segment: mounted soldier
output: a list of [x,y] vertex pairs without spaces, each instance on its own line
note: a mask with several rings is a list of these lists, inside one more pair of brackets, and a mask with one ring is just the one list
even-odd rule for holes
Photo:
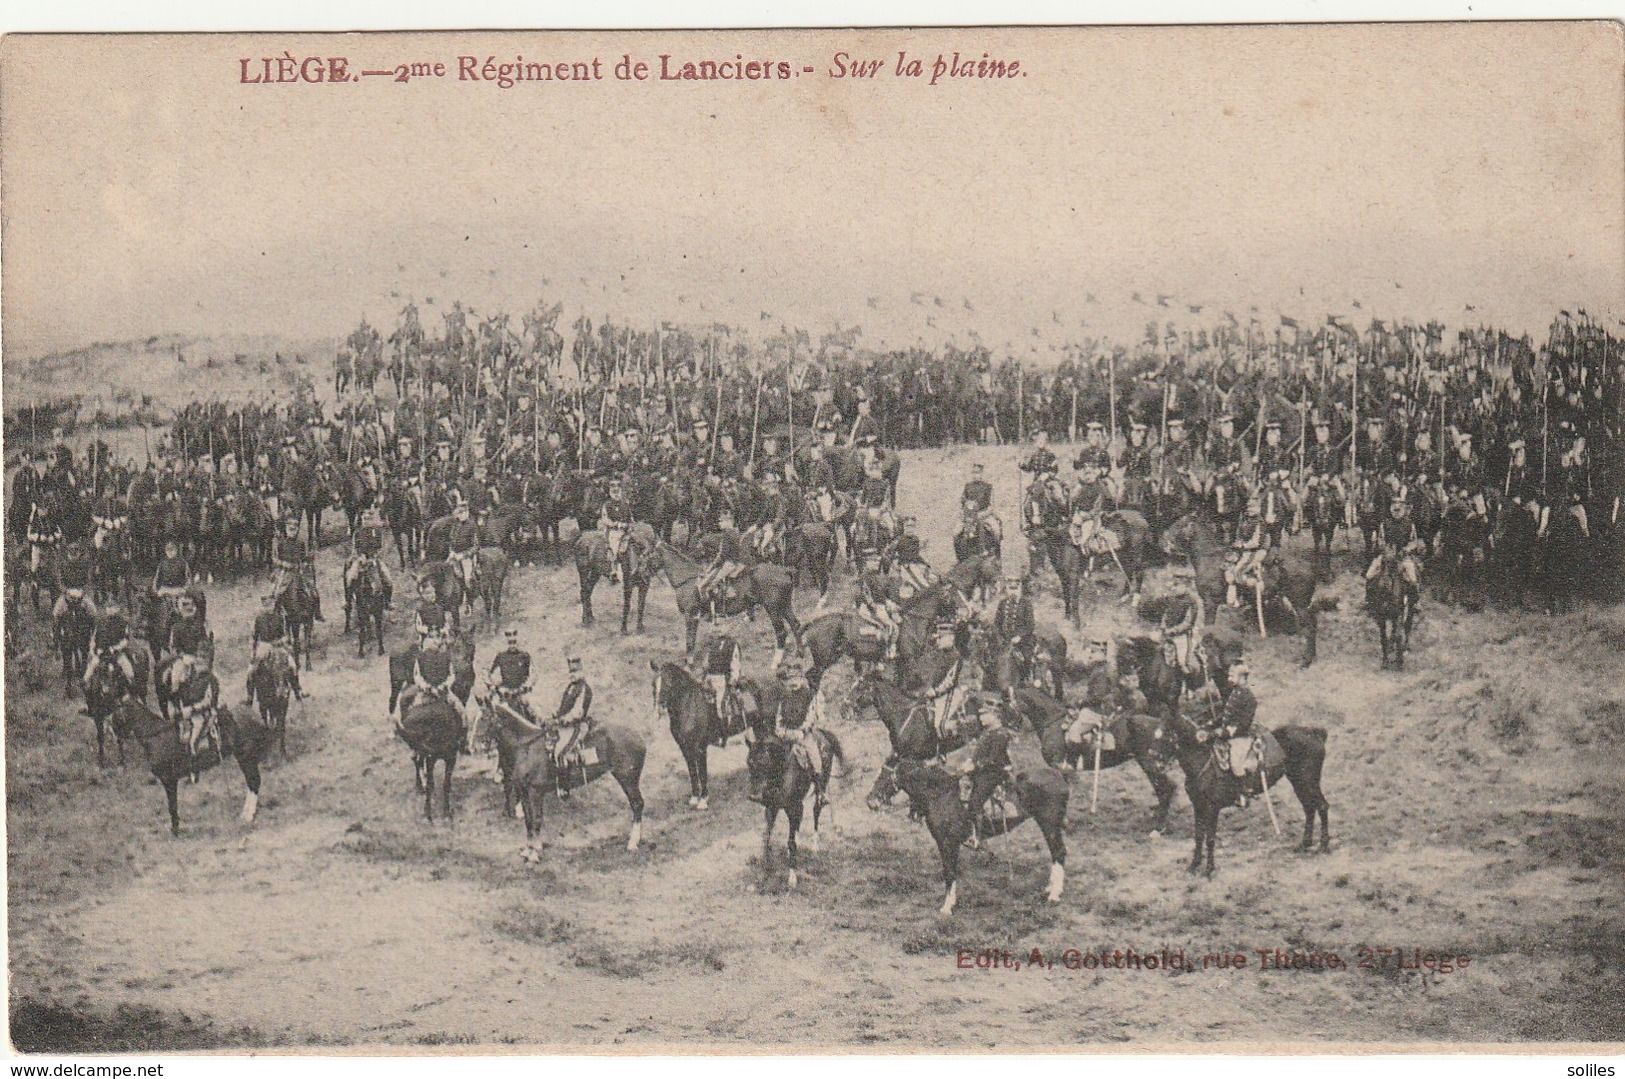
[[112,599],[102,610],[93,631],[89,649],[89,662],[84,673],[84,681],[88,686],[96,664],[101,663],[116,671],[122,679],[125,693],[133,692],[135,685],[134,661],[130,653],[130,624],[118,602]]
[[912,530],[913,518],[905,518],[904,523],[904,533],[898,538],[894,562],[894,573],[897,597],[902,603],[932,586],[939,579],[923,555],[923,543]]
[[464,586],[464,594],[471,597],[474,593],[479,539],[478,527],[472,519],[469,504],[459,496],[452,511],[452,522],[447,531],[448,554],[446,559],[460,575]]
[[1140,506],[1144,504],[1144,491],[1154,475],[1157,455],[1157,449],[1148,443],[1148,426],[1140,420],[1133,420],[1130,426],[1130,440],[1122,455],[1120,462],[1122,489],[1117,501],[1120,506]]
[[[1221,764],[1227,765],[1236,777],[1245,779],[1257,771],[1262,759],[1262,744],[1254,727],[1258,702],[1249,685],[1249,667],[1238,659],[1227,671],[1230,689],[1222,711],[1214,718],[1207,720],[1208,728],[1215,740],[1215,750]],[[1247,795],[1239,796],[1239,804],[1244,808],[1247,803]]]
[[392,606],[393,582],[386,560],[380,557],[382,546],[383,517],[375,504],[370,504],[363,512],[352,545],[352,556],[345,564],[343,575],[346,591],[350,589],[363,571],[370,566],[378,572],[386,609]]
[[532,656],[519,646],[519,633],[517,628],[509,627],[504,632],[506,648],[495,656],[486,676],[487,689],[493,703],[506,709],[533,726],[539,725],[528,697],[532,687]]
[[821,710],[817,693],[796,663],[787,663],[778,670],[777,675],[782,684],[774,714],[773,736],[792,748],[802,765],[814,778],[816,804],[821,805],[828,801],[824,786],[822,753],[816,735],[818,714]]
[[708,644],[704,664],[705,680],[713,695],[713,704],[723,732],[720,744],[726,740],[726,732],[729,728],[728,717],[729,694],[733,685],[741,673],[741,651],[737,642],[731,635],[725,633],[714,636]]
[[58,582],[62,591],[53,608],[53,621],[60,621],[73,603],[84,607],[94,622],[95,608],[86,598],[86,592],[91,582],[92,565],[81,544],[73,543],[68,546],[58,570]]
[[937,681],[922,692],[922,699],[932,710],[932,720],[939,739],[948,737],[948,721],[962,711],[969,687],[961,684],[964,660],[957,647],[957,625],[953,617],[943,618],[939,616],[933,631],[933,642],[946,660],[944,673]]
[[439,602],[436,594],[434,579],[426,574],[418,583],[418,599],[414,609],[414,627],[420,649],[429,636],[442,636],[446,630],[448,614]]
[[177,598],[175,617],[169,622],[167,637],[161,644],[172,655],[188,654],[194,656],[202,655],[207,636],[203,617],[192,594],[184,593]]
[[735,578],[746,570],[746,546],[743,538],[734,526],[733,510],[724,503],[719,509],[716,529],[702,538],[699,547],[702,554],[710,553],[710,560],[705,570],[697,580],[696,589],[699,596],[714,608],[716,600]]
[[984,465],[980,462],[971,464],[971,477],[964,485],[961,501],[962,506],[973,511],[978,515],[990,512],[993,493],[992,485],[986,480]]
[[1170,665],[1187,674],[1194,674],[1202,670],[1203,661],[1195,637],[1205,623],[1204,602],[1196,585],[1194,569],[1188,565],[1178,565],[1172,569],[1176,589],[1170,596],[1161,618],[1161,636]]
[[555,733],[554,755],[558,780],[557,790],[561,799],[568,797],[566,776],[575,748],[592,725],[591,710],[593,691],[584,674],[581,657],[572,655],[567,660],[568,681],[558,706],[548,719]]
[[320,596],[316,583],[314,559],[310,555],[300,535],[300,523],[297,515],[284,517],[282,534],[277,537],[273,547],[272,561],[278,577],[273,585],[273,592],[279,596],[293,589],[295,594],[309,599],[313,608],[313,616],[316,621],[323,621]]
[[1281,444],[1281,423],[1270,419],[1265,425],[1263,443],[1260,449],[1258,460],[1254,462],[1255,482],[1260,486],[1272,482],[1279,471],[1291,469],[1290,460],[1287,449]]
[[1105,475],[1112,467],[1111,451],[1106,443],[1103,425],[1100,421],[1092,420],[1087,422],[1085,440],[1073,462],[1074,470],[1081,472],[1092,468],[1097,475]]
[[303,697],[297,666],[291,651],[287,648],[284,619],[276,607],[274,594],[267,592],[261,596],[261,608],[254,619],[251,635],[251,666],[247,677],[248,695],[251,701],[253,696],[253,670],[263,661],[281,664],[286,669],[293,694],[297,698]]
[[1423,547],[1416,525],[1409,513],[1408,505],[1403,497],[1397,495],[1390,500],[1390,515],[1381,521],[1377,530],[1378,553],[1371,563],[1365,576],[1368,581],[1375,579],[1386,565],[1396,564],[1414,596],[1419,589],[1419,570],[1415,556]]
[[1239,524],[1232,546],[1237,552],[1236,561],[1226,569],[1227,603],[1234,608],[1241,606],[1236,585],[1246,584],[1255,589],[1261,589],[1264,557],[1268,549],[1268,536],[1261,510],[1261,502],[1256,494],[1248,498],[1245,512]]
[[452,658],[442,634],[432,633],[425,637],[414,659],[410,698],[404,693],[399,701],[397,724],[398,730],[413,707],[427,695],[440,699],[456,714],[462,715],[464,710],[453,692],[456,674]]
[[1233,416],[1225,414],[1219,417],[1210,435],[1206,449],[1207,464],[1214,472],[1222,472],[1232,468],[1239,469],[1244,465],[1247,455],[1244,445],[1236,436]]
[[854,602],[861,625],[869,627],[884,644],[886,660],[897,659],[898,634],[901,624],[901,610],[892,583],[879,569],[878,557],[872,556],[860,570],[858,587]]
[[1037,482],[1057,472],[1058,463],[1054,453],[1049,448],[1049,437],[1046,431],[1040,430],[1034,435],[1033,448],[1019,466],[1019,470],[1031,474]]
[[609,481],[609,495],[602,508],[598,526],[603,532],[608,543],[611,568],[610,581],[619,583],[621,577],[620,562],[624,554],[633,518],[630,502],[625,495],[623,481],[618,475]]
[[1001,528],[997,523],[997,518],[988,513],[976,510],[968,501],[963,513],[960,527],[954,538],[954,553],[956,560],[961,562],[980,557],[999,557],[1001,550]]

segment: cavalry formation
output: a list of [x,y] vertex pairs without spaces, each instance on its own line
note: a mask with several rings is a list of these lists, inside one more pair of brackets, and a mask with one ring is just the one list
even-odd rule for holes
[[[632,851],[641,840],[646,742],[635,726],[595,715],[590,671],[573,655],[557,708],[537,708],[531,659],[503,612],[523,568],[573,567],[584,628],[601,583],[621,590],[620,634],[642,633],[652,584],[670,585],[684,628],[669,660],[652,662],[650,698],[688,767],[690,809],[709,808],[709,748],[746,740],[750,797],[764,807],[764,865],[778,814],[787,815],[790,885],[808,798],[814,837],[832,778],[852,767],[833,727],[874,718],[892,743],[867,802],[875,809],[904,794],[936,844],[952,911],[962,848],[1033,820],[1049,854],[1048,899],[1058,902],[1065,883],[1067,813],[1075,781],[1134,761],[1155,795],[1152,828],[1165,829],[1180,770],[1194,813],[1193,869],[1212,873],[1218,812],[1259,798],[1279,830],[1271,786],[1285,777],[1306,813],[1302,850],[1329,849],[1325,730],[1296,724],[1263,729],[1243,652],[1245,633],[1301,632],[1306,666],[1316,659],[1318,617],[1336,606],[1340,559],[1362,580],[1384,667],[1401,667],[1427,586],[1440,602],[1571,605],[1590,585],[1580,567],[1619,558],[1618,342],[1588,322],[1563,321],[1540,354],[1498,338],[1493,365],[1477,336],[1451,355],[1402,335],[1350,350],[1341,338],[1261,357],[1221,335],[1080,364],[1017,384],[1014,424],[985,354],[865,356],[831,342],[798,372],[793,338],[781,367],[720,346],[717,336],[580,325],[567,358],[554,309],[539,308],[516,335],[501,316],[471,328],[459,307],[430,341],[410,307],[388,342],[364,324],[338,358],[332,414],[311,386],[280,405],[195,403],[181,410],[143,468],[102,444],[30,454],[9,484],[7,654],[46,605],[68,693],[83,692],[102,758],[105,733],[142,745],[179,833],[179,783],[234,755],[249,787],[243,818],[256,814],[261,762],[281,741],[326,616],[313,567],[316,550],[342,540],[344,631],[382,656],[399,573],[415,639],[388,657],[388,713],[411,754],[427,817],[452,814],[452,774],[460,756],[494,750],[510,813],[524,816],[527,860],[539,859],[544,802],[610,774],[628,799]],[[1007,440],[1031,431],[1017,471],[996,479],[975,466],[964,476],[950,564],[929,564],[917,521],[897,509],[904,448],[956,440]],[[247,711],[222,701],[205,587],[230,575],[271,573],[252,627]],[[1140,624],[1133,633],[1068,634],[1119,597]],[[773,637],[766,663],[745,662],[754,637],[729,619],[762,614]],[[1067,627],[1038,625],[1034,599],[1052,581]],[[1020,485],[1010,535],[993,507],[1002,484]],[[831,716],[828,674],[845,660],[853,680]],[[1524,434],[1536,406],[1542,428],[1538,468]],[[481,660],[477,641],[501,628],[507,648]],[[1059,457],[1047,436],[1081,429]]]

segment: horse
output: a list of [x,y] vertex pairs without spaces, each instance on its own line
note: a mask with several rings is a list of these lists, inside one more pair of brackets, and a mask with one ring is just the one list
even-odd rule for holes
[[818,608],[822,610],[826,603],[833,578],[839,547],[835,524],[813,521],[804,524],[790,533],[795,584],[799,586],[808,581],[819,592]]
[[1057,484],[1035,482],[1026,489],[1022,513],[1023,531],[1027,536],[1029,556],[1029,571],[1035,575],[1047,561],[1060,578],[1064,596],[1071,582],[1063,571],[1063,559],[1067,558],[1067,548],[1071,546],[1068,532],[1067,497]]
[[808,658],[806,677],[810,685],[816,690],[828,669],[843,658],[850,659],[861,670],[863,664],[878,663],[885,659],[886,646],[882,638],[862,632],[863,622],[856,614],[849,612],[832,612],[815,618],[804,625],[802,631],[802,644]]
[[1241,658],[1242,646],[1239,640],[1207,632],[1201,639],[1202,668],[1194,672],[1185,671],[1169,659],[1168,646],[1153,637],[1134,636],[1118,639],[1116,648],[1118,671],[1125,673],[1132,672],[1137,675],[1141,691],[1160,716],[1172,716],[1186,695],[1202,694],[1210,681],[1220,696],[1228,692],[1228,669],[1233,661]]
[[275,589],[275,608],[282,617],[285,633],[288,640],[296,663],[303,657],[305,671],[313,670],[310,652],[310,644],[314,629],[315,601],[295,576]]
[[1413,588],[1403,576],[1399,559],[1384,555],[1377,575],[1366,582],[1366,609],[1378,626],[1382,657],[1381,669],[1402,670],[1414,618],[1416,597]]
[[[686,765],[691,787],[688,803],[689,808],[704,810],[708,808],[708,753],[712,745],[723,746],[729,738],[746,731],[750,715],[761,709],[741,705],[737,711],[727,710],[725,715],[718,715],[712,690],[680,663],[651,660],[650,667],[653,674],[652,693],[657,715],[664,714]],[[756,695],[759,691],[750,683],[733,686],[731,692]]]
[[1368,564],[1375,556],[1378,549],[1378,531],[1387,509],[1387,503],[1382,483],[1372,475],[1361,478],[1354,506],[1354,518],[1362,534],[1364,558]]
[[775,636],[776,647],[774,665],[781,663],[788,646],[801,647],[801,626],[793,610],[794,583],[791,572],[780,566],[759,563],[749,567],[736,579],[732,596],[705,602],[699,594],[697,583],[702,566],[669,544],[658,541],[647,556],[649,573],[663,573],[675,592],[677,605],[685,623],[686,637],[685,651],[692,655],[696,645],[699,621],[708,606],[716,614],[731,616],[754,611],[758,606],[766,613]]
[[57,609],[53,612],[52,627],[53,641],[62,663],[66,696],[71,698],[85,671],[89,657],[90,644],[95,627],[95,617],[93,609],[84,597],[72,598],[66,593],[58,600]]
[[257,705],[261,725],[276,734],[282,755],[286,758],[286,737],[287,717],[292,690],[292,679],[286,663],[282,662],[286,654],[277,649],[268,649],[253,665],[247,681],[248,703],[251,708]]
[[493,623],[501,617],[506,580],[511,564],[507,551],[501,546],[481,546],[477,552],[478,569],[476,575],[476,592],[482,605],[486,622]]
[[132,573],[132,547],[128,528],[100,531],[97,536],[98,542],[91,545],[93,594],[98,603],[114,599],[127,601]]
[[1321,588],[1335,580],[1329,552],[1316,551],[1310,555],[1307,567],[1290,563],[1277,551],[1267,557],[1263,569],[1264,594],[1263,602],[1267,623],[1277,610],[1284,610],[1292,620],[1292,629],[1304,634],[1304,646],[1299,667],[1306,668],[1315,663],[1318,653],[1319,614],[1337,608],[1337,598]]
[[613,775],[627,799],[632,818],[626,848],[634,853],[640,845],[642,820],[645,804],[640,783],[648,748],[640,734],[620,724],[594,724],[580,737],[561,774],[554,752],[555,732],[530,722],[511,709],[493,707],[493,729],[510,801],[517,801],[524,813],[527,843],[521,855],[529,862],[538,859],[544,822],[543,799],[547,792],[575,790],[608,774]]
[[1337,530],[1343,523],[1345,511],[1342,498],[1330,483],[1317,483],[1311,490],[1308,497],[1308,511],[1314,551],[1318,553],[1331,554]]
[[1222,543],[1228,545],[1234,541],[1246,500],[1245,486],[1240,476],[1227,470],[1216,474],[1213,478],[1206,515],[1215,528]]
[[574,545],[583,627],[591,626],[596,622],[591,599],[599,581],[610,576],[617,567],[621,571],[623,599],[620,633],[627,634],[634,591],[637,596],[637,631],[643,633],[647,593],[655,571],[650,553],[658,541],[651,526],[643,522],[634,522],[629,529],[617,564],[612,564],[609,538],[595,529],[581,532]]
[[151,666],[150,654],[144,649],[132,648],[129,653],[134,677],[131,683],[126,684],[117,666],[98,656],[85,683],[86,710],[95,725],[98,765],[105,765],[105,736],[110,729],[115,737],[121,766],[125,761],[125,743],[135,735],[128,721],[132,716],[120,706],[127,698],[140,702],[145,702]]
[[369,557],[360,567],[354,578],[345,580],[345,633],[350,631],[353,612],[357,639],[357,657],[365,657],[369,632],[375,641],[378,655],[386,654],[384,642],[385,624],[385,600],[381,570],[375,561]]
[[1098,731],[1085,732],[1086,740],[1073,742],[1066,737],[1075,718],[1064,703],[1037,690],[1025,687],[1015,690],[1014,710],[1038,736],[1042,757],[1051,767],[1104,770],[1132,761],[1138,764],[1150,783],[1156,798],[1151,833],[1158,836],[1166,830],[1168,816],[1176,786],[1169,776],[1171,747],[1163,722],[1154,716],[1142,714],[1125,715],[1104,724],[1115,743],[1107,749]]
[[433,825],[434,782],[436,763],[443,765],[442,815],[449,822],[452,817],[451,788],[453,772],[463,745],[464,728],[462,711],[451,702],[436,695],[423,694],[415,696],[409,705],[403,703],[397,733],[412,751],[416,785],[424,793],[424,809],[427,821]]
[[1162,542],[1165,555],[1183,556],[1194,571],[1197,590],[1203,601],[1206,622],[1210,625],[1215,621],[1219,606],[1226,601],[1226,584],[1224,576],[1227,549],[1221,537],[1219,528],[1212,518],[1202,513],[1191,513],[1183,517],[1164,530]]
[[426,509],[420,489],[415,483],[403,488],[396,484],[385,484],[382,511],[392,534],[402,570],[406,569],[409,563],[415,563],[421,555]]
[[998,728],[988,731],[943,763],[900,756],[883,768],[867,800],[872,809],[890,803],[899,791],[907,794],[914,814],[922,815],[938,849],[946,890],[940,913],[946,917],[953,913],[958,894],[960,847],[973,838],[1005,834],[1031,817],[1043,836],[1051,860],[1046,899],[1057,904],[1064,889],[1066,852],[1064,826],[1070,791],[1065,777],[1046,765],[1017,770],[1009,755],[1011,736],[1008,730]]
[[798,886],[799,856],[798,839],[807,795],[817,787],[813,805],[813,828],[809,850],[816,850],[818,829],[834,764],[838,761],[846,774],[846,758],[840,740],[830,731],[815,727],[809,734],[817,746],[820,760],[816,772],[803,761],[793,742],[776,734],[767,720],[758,720],[750,738],[747,756],[749,799],[763,805],[762,873],[767,874],[772,862],[772,833],[781,811],[787,820],[787,888],[793,890]]
[[180,834],[178,787],[181,778],[190,775],[195,777],[218,763],[225,755],[235,755],[248,788],[241,820],[251,822],[256,812],[260,784],[259,763],[273,740],[268,730],[248,720],[239,720],[223,702],[213,705],[215,731],[219,739],[216,746],[201,744],[196,755],[191,752],[176,723],[132,697],[126,697],[119,706],[125,715],[113,719],[115,730],[122,725],[142,744],[151,772],[165,789],[172,837]]
[[[1187,870],[1194,874],[1201,869],[1205,850],[1207,876],[1212,877],[1219,815],[1223,808],[1237,803],[1238,797],[1245,792],[1245,781],[1215,759],[1211,735],[1181,713],[1176,713],[1170,723],[1176,754],[1185,775],[1185,789],[1194,809],[1195,849]],[[1285,758],[1283,766],[1262,776],[1265,784],[1272,785],[1285,775],[1306,813],[1304,835],[1298,850],[1307,853],[1313,849],[1316,814],[1321,824],[1320,852],[1329,853],[1329,805],[1321,790],[1321,779],[1328,737],[1324,728],[1289,724],[1271,731]]]

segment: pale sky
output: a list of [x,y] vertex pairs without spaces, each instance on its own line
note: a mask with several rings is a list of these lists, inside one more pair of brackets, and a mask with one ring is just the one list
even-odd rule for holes
[[[870,341],[933,343],[974,328],[988,344],[1015,350],[1089,334],[1137,337],[1146,319],[1259,307],[1261,319],[1439,317],[1453,326],[1485,321],[1539,334],[1559,307],[1625,315],[1625,50],[1618,25],[1566,23],[1358,27],[673,33],[24,38],[0,41],[0,171],[4,354],[7,361],[86,343],[164,333],[342,335],[364,315],[388,328],[407,297],[416,298],[432,333],[450,300],[521,314],[542,296],[594,317],[740,322],[753,328],[863,326]],[[441,60],[449,75],[400,85],[378,76],[343,85],[240,85],[240,60],[284,53],[347,57],[354,71]],[[624,52],[636,59],[766,59],[815,69],[784,82],[618,82],[611,69]],[[602,58],[604,81],[513,86],[456,80],[458,54],[509,60]],[[928,84],[932,59],[952,51],[1021,61],[1021,78]],[[884,61],[874,80],[828,79],[835,52]],[[926,61],[925,80],[893,76],[898,50]]]

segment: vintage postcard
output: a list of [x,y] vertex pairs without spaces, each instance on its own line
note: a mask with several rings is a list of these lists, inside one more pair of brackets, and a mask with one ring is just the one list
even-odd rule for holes
[[10,1040],[19,1053],[293,1050],[822,1052],[1618,1048],[1625,1014],[1625,62],[1618,23],[488,33],[8,36],[0,44],[0,271],[3,275],[5,755]]

